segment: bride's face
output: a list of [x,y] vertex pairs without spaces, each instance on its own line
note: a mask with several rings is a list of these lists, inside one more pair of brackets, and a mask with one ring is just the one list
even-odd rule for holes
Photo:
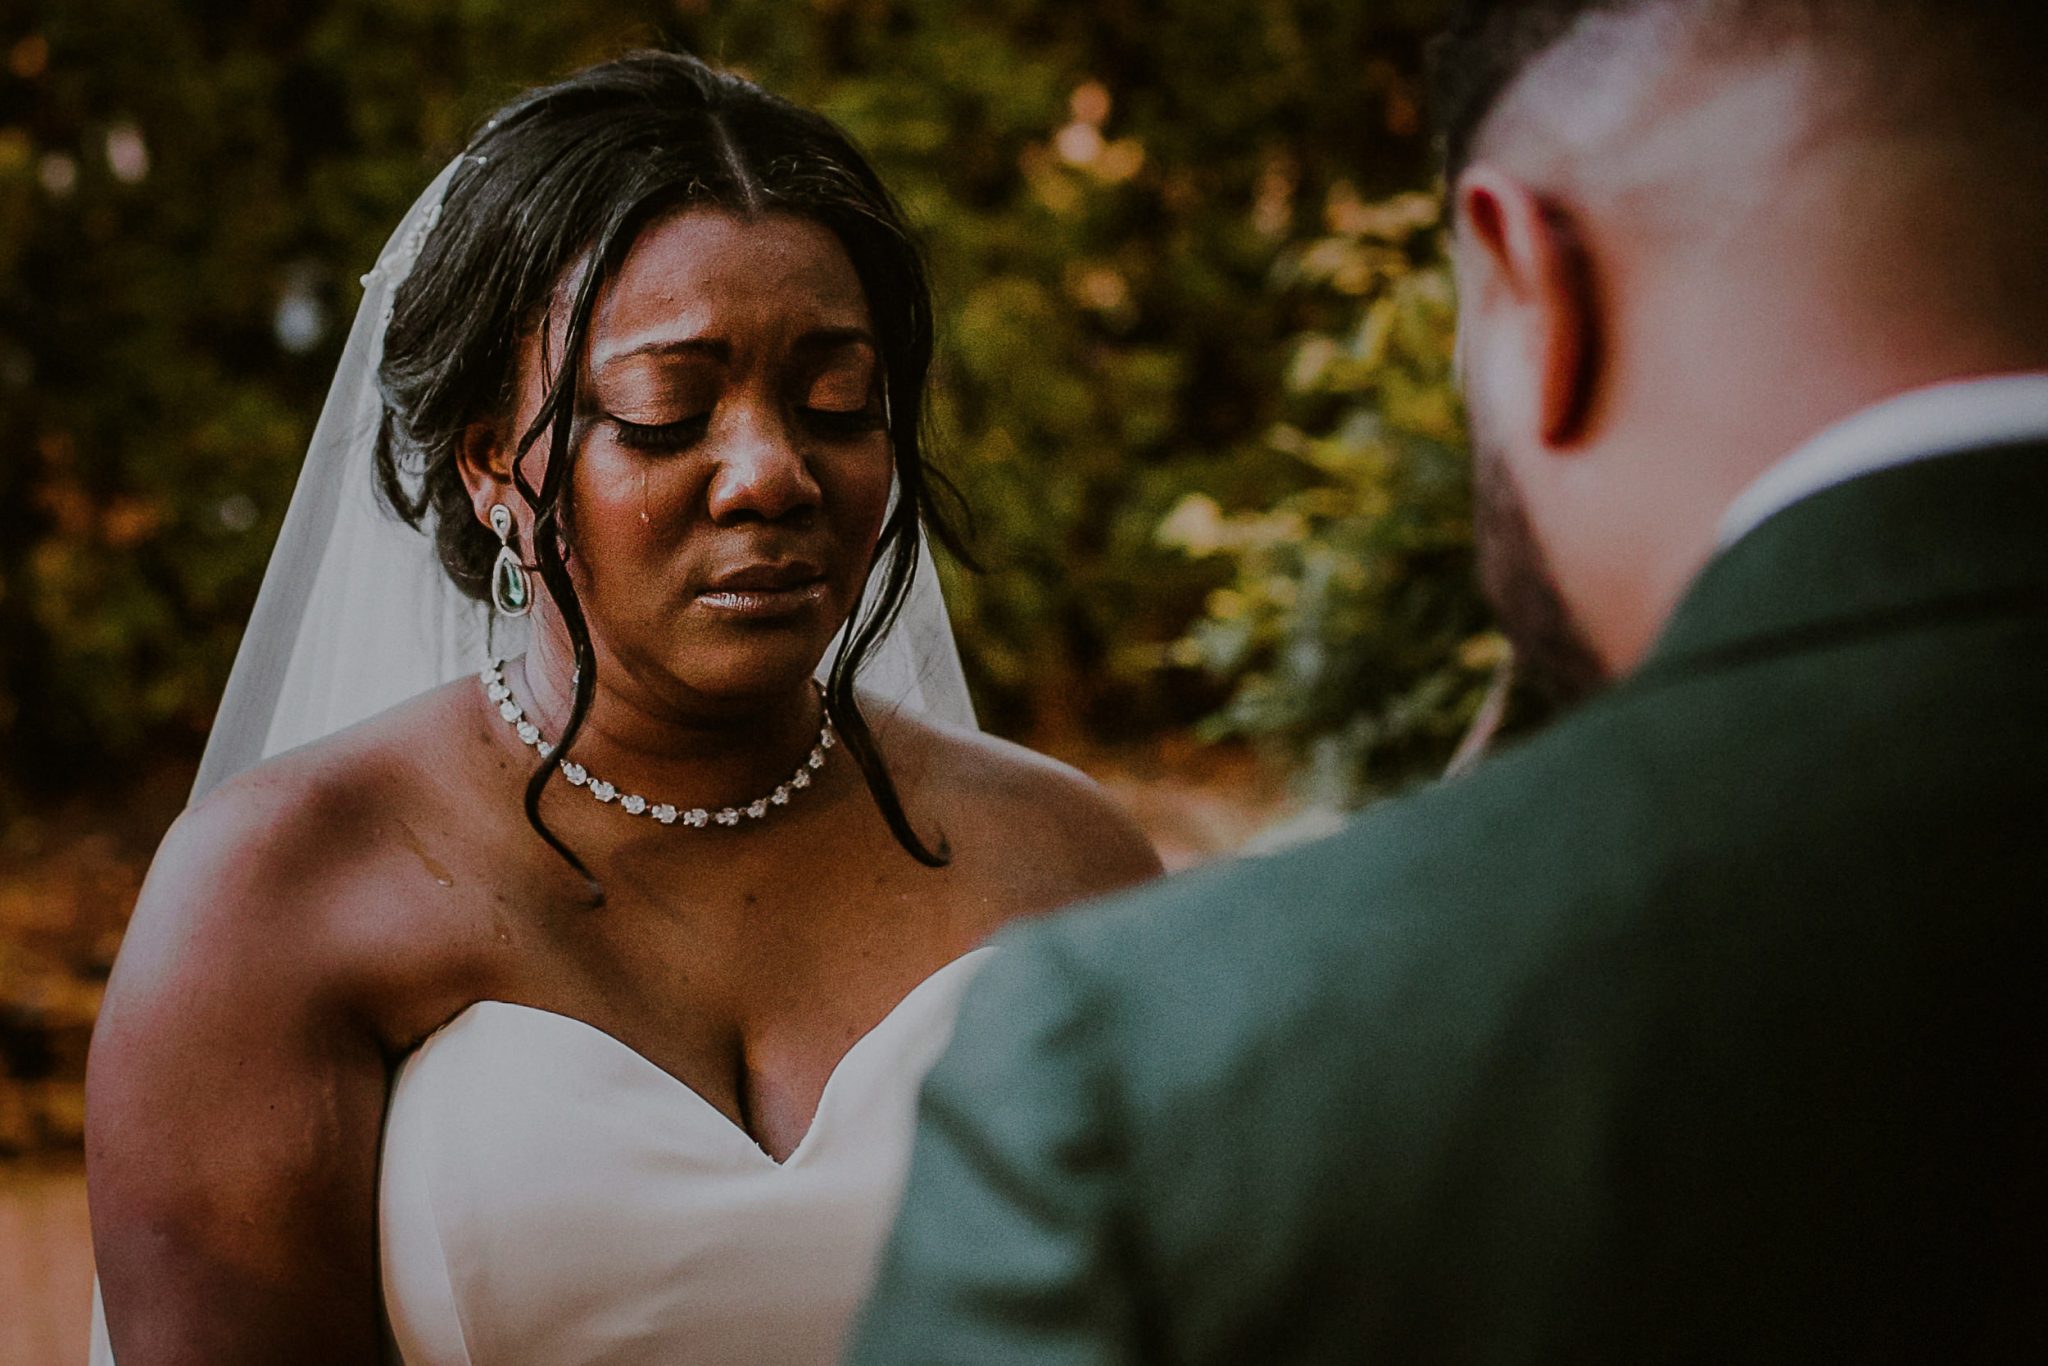
[[[591,316],[576,437],[580,449],[572,479],[570,570],[603,663],[619,665],[645,688],[732,700],[787,688],[811,674],[869,571],[891,489],[892,455],[884,424],[880,359],[861,282],[837,238],[815,223],[774,213],[743,219],[717,210],[691,210],[660,219],[641,234]],[[524,430],[540,408],[546,359],[538,336],[525,348],[517,430]],[[545,458],[545,439],[527,458],[538,467]]]

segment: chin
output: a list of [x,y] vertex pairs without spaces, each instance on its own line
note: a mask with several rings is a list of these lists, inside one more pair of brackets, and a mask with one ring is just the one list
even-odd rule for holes
[[830,641],[812,635],[779,634],[771,638],[696,643],[668,662],[673,677],[689,691],[703,697],[739,702],[784,694],[813,677]]

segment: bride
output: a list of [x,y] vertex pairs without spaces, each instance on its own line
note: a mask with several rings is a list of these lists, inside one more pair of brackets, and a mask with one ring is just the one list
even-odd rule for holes
[[160,848],[108,992],[90,1071],[89,1186],[110,1348],[123,1362],[774,1363],[828,1362],[871,1271],[907,1159],[914,1094],[993,929],[1156,873],[1157,859],[1130,821],[1075,772],[975,732],[922,536],[943,533],[918,438],[932,322],[920,259],[872,169],[829,122],[682,55],[639,54],[589,70],[507,105],[423,195],[374,270],[188,809]]

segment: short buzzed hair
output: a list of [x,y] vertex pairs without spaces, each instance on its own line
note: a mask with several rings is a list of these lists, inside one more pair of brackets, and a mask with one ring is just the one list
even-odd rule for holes
[[1432,51],[1433,101],[1447,176],[1454,182],[1468,164],[1489,115],[1522,74],[1587,19],[1661,9],[1698,18],[1692,31],[1718,47],[1734,50],[1803,36],[1861,66],[1867,108],[1905,120],[1952,119],[2011,135],[1991,140],[1999,147],[2048,145],[2048,0],[1462,0]]

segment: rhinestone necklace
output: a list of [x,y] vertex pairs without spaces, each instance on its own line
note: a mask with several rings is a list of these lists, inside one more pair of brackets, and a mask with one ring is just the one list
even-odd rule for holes
[[[711,810],[704,808],[681,809],[669,803],[653,803],[637,793],[621,794],[614,784],[592,776],[583,766],[567,759],[560,762],[561,771],[570,785],[583,788],[598,802],[612,805],[632,816],[644,815],[666,826],[680,823],[688,827],[737,826],[744,820],[762,820],[773,807],[786,806],[795,792],[811,786],[814,772],[824,767],[826,753],[837,743],[827,711],[815,746],[795,773],[768,795],[742,806]],[[503,720],[513,728],[520,741],[548,759],[555,748],[525,716],[504,678],[504,661],[493,659],[478,672],[487,696]]]

